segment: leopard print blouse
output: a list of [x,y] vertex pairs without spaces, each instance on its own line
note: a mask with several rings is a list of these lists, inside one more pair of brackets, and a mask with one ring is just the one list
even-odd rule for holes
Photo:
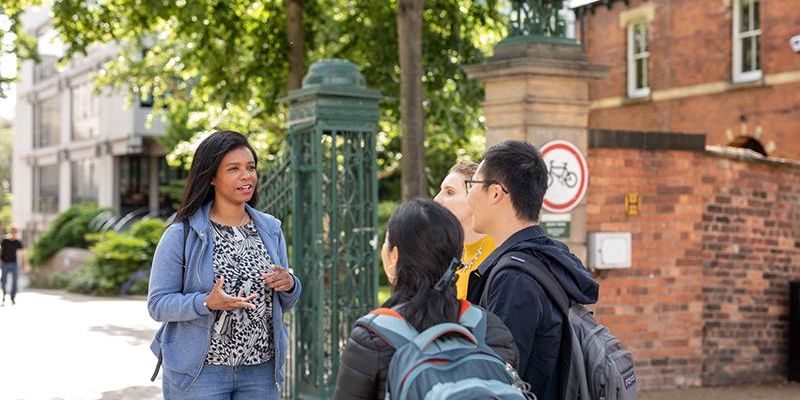
[[274,334],[272,320],[272,289],[262,283],[261,273],[272,271],[272,263],[252,220],[246,224],[236,227],[222,225],[212,222],[214,238],[213,263],[215,278],[224,275],[223,290],[229,295],[246,297],[254,293],[258,295],[253,299],[254,309],[236,309],[232,311],[215,311],[211,343],[205,363],[232,366],[261,364],[274,358]]

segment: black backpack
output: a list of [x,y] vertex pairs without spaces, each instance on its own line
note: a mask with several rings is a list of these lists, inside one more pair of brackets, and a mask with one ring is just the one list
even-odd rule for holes
[[560,357],[570,361],[561,363],[562,392],[564,400],[634,400],[638,398],[632,354],[624,349],[619,340],[614,337],[606,327],[596,322],[590,309],[584,305],[573,302],[547,267],[542,268],[542,264],[549,267],[548,255],[535,250],[537,246],[530,245],[522,248],[531,252],[513,251],[504,254],[491,269],[484,286],[480,304],[487,304],[489,288],[495,276],[501,271],[508,268],[514,268],[535,279],[542,287],[568,324],[564,324]]

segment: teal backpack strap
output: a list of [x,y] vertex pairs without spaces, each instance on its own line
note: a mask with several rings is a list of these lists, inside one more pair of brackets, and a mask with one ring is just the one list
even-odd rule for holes
[[355,324],[363,327],[382,339],[391,346],[396,349],[412,341],[418,336],[418,332],[399,315],[393,310],[384,308],[380,308],[358,319]]
[[461,325],[456,323],[442,323],[433,326],[420,333],[414,340],[415,345],[422,351],[423,351],[435,341],[448,334],[458,334],[465,337],[476,345],[480,344],[475,337],[468,329]]
[[487,326],[488,325],[486,311],[480,307],[472,304],[465,300],[462,300],[462,303],[460,315],[458,323],[463,326],[469,329],[479,343],[486,343]]

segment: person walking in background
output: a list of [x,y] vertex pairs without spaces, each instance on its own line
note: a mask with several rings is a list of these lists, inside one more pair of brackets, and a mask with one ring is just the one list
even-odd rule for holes
[[12,304],[16,304],[16,296],[18,288],[18,279],[20,267],[24,266],[24,259],[23,244],[18,237],[18,228],[11,224],[8,237],[3,238],[0,242],[0,259],[2,271],[0,282],[2,285],[2,305],[5,305],[7,290],[7,285],[9,277],[11,281],[10,294],[10,299]]
[[254,208],[257,198],[257,156],[243,134],[219,130],[203,140],[194,155],[183,199],[173,224],[164,233],[155,252],[150,278],[148,309],[152,319],[164,323],[151,344],[151,349],[164,365],[163,394],[166,400],[191,399],[278,399],[284,376],[283,367],[287,356],[288,340],[283,315],[295,305],[301,293],[301,282],[288,271],[286,245],[279,220]]
[[[386,237],[381,250],[381,258],[384,270],[393,289],[391,295],[382,306],[397,313],[419,332],[438,324],[446,322],[457,322],[463,304],[455,298],[455,288],[452,282],[436,285],[443,279],[454,258],[459,259],[463,250],[463,234],[458,221],[446,208],[428,200],[413,200],[399,206],[388,222]],[[333,399],[383,399],[385,395],[390,361],[396,350],[373,332],[357,324],[351,334],[343,354]],[[516,366],[517,352],[509,331],[495,315],[487,313],[487,324],[486,343],[507,363]]]
[[473,177],[467,181],[467,197],[473,216],[473,230],[492,236],[499,246],[477,269],[478,279],[470,288],[467,298],[499,316],[511,331],[520,354],[519,372],[539,400],[554,400],[563,398],[567,377],[560,374],[569,364],[569,339],[562,343],[568,323],[543,288],[534,278],[518,268],[504,268],[494,275],[492,271],[505,253],[517,251],[532,255],[536,265],[528,265],[529,268],[546,268],[561,286],[571,302],[590,304],[597,302],[599,286],[582,264],[580,260],[571,253],[566,245],[548,238],[538,223],[539,216],[547,186],[548,171],[541,156],[534,146],[524,141],[505,141],[489,148]]
[[457,295],[458,299],[465,299],[470,282],[476,282],[475,277],[471,280],[470,276],[495,248],[495,244],[491,236],[475,232],[472,227],[472,212],[467,202],[465,181],[471,179],[479,166],[475,162],[463,161],[453,166],[441,184],[439,193],[435,196],[434,201],[442,205],[454,214],[458,220],[464,232],[464,254],[462,260],[464,267],[457,271],[458,279],[456,283]]

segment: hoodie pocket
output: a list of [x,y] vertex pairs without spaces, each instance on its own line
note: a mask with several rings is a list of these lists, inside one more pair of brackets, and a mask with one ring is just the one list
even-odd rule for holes
[[207,328],[184,322],[180,322],[166,328],[164,333],[162,343],[163,365],[173,371],[189,374],[193,374],[204,361],[208,350],[209,344],[210,332]]

